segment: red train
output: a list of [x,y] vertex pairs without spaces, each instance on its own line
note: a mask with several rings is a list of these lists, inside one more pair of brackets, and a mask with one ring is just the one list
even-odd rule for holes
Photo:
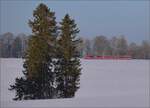
[[86,59],[115,59],[128,60],[132,59],[132,57],[128,55],[122,56],[97,56],[87,55],[83,58]]

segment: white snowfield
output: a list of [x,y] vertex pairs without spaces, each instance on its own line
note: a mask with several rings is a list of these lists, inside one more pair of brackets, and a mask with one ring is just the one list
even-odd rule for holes
[[103,108],[106,107],[113,108],[111,107],[126,108],[124,107],[132,108],[130,107],[139,108],[148,108],[150,107],[149,103],[150,99],[149,97],[150,95],[149,91],[150,71],[150,61],[148,60],[85,60],[83,59],[81,60],[82,64],[82,72],[80,84],[80,88],[77,92],[75,98],[69,99],[59,99],[37,100],[30,100],[18,101],[14,101],[11,99],[15,96],[15,92],[10,91],[8,90],[9,86],[9,85],[14,83],[16,77],[22,76],[22,70],[23,60],[21,59],[0,59],[0,72],[1,76],[0,83],[1,97],[0,101],[1,105],[1,108],[30,108],[34,107],[43,108],[54,108],[58,107],[69,108],[88,108],[99,107]]

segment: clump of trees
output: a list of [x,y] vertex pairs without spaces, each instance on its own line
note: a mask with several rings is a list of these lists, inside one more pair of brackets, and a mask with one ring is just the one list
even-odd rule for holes
[[15,83],[15,84],[10,86],[9,90],[15,90],[16,94],[14,100],[40,99],[66,98],[71,98],[75,96],[75,92],[79,89],[79,78],[81,73],[79,54],[78,55],[77,44],[80,42],[77,38],[77,34],[79,31],[75,22],[68,14],[65,16],[58,27],[56,20],[55,13],[51,11],[50,10],[45,4],[39,4],[37,8],[34,10],[33,15],[34,19],[33,20],[29,20],[29,25],[32,29],[32,34],[29,39],[28,42],[28,47],[25,54],[25,59],[23,67],[24,67],[24,71],[23,72],[24,76],[20,78],[16,78]]

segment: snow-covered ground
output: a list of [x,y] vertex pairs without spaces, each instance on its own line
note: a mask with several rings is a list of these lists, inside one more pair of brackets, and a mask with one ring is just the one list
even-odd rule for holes
[[0,85],[1,83],[0,90],[0,98],[1,108],[17,108],[42,107],[40,108],[47,107],[71,107],[75,108],[76,107],[80,108],[85,107],[83,108],[92,107],[90,108],[97,107],[119,107],[117,108],[124,107],[138,107],[142,108],[149,107],[149,93],[150,65],[150,61],[146,60],[83,60],[82,58],[82,72],[80,84],[80,88],[76,94],[75,98],[71,99],[56,99],[42,100],[38,100],[14,101],[11,99],[15,96],[14,92],[8,90],[10,84],[13,84],[16,77],[22,75],[22,66],[23,62],[22,59],[0,59]]

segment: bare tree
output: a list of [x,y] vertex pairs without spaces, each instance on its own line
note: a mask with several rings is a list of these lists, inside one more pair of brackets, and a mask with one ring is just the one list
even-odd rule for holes
[[140,58],[140,52],[139,54],[140,50],[140,46],[133,42],[129,44],[128,49],[129,54],[133,57],[132,58],[136,59]]
[[142,57],[142,58],[146,59],[150,59],[150,42],[145,40],[142,42],[141,48],[142,50],[141,49]]
[[80,53],[80,57],[83,57],[84,53],[84,39],[81,37],[79,37],[80,42],[78,43],[77,48],[78,52]]
[[85,55],[91,55],[91,50],[92,52],[91,45],[91,41],[89,39],[85,39],[84,41],[83,39],[84,49]]
[[12,33],[8,32],[2,35],[0,41],[1,39],[0,45],[1,43],[0,47],[1,45],[1,57],[5,57],[4,58],[8,57],[12,57],[12,47],[11,47],[14,37],[14,35]]
[[115,36],[111,38],[110,41],[111,53],[111,55],[116,56],[117,54],[117,40],[118,42],[117,37],[116,38]]
[[105,36],[98,36],[94,38],[93,51],[94,49],[95,55],[99,56],[100,55],[105,55],[109,54],[110,48],[109,42]]
[[117,54],[120,55],[124,55],[128,54],[128,45],[127,41],[124,36],[121,36],[117,38]]

